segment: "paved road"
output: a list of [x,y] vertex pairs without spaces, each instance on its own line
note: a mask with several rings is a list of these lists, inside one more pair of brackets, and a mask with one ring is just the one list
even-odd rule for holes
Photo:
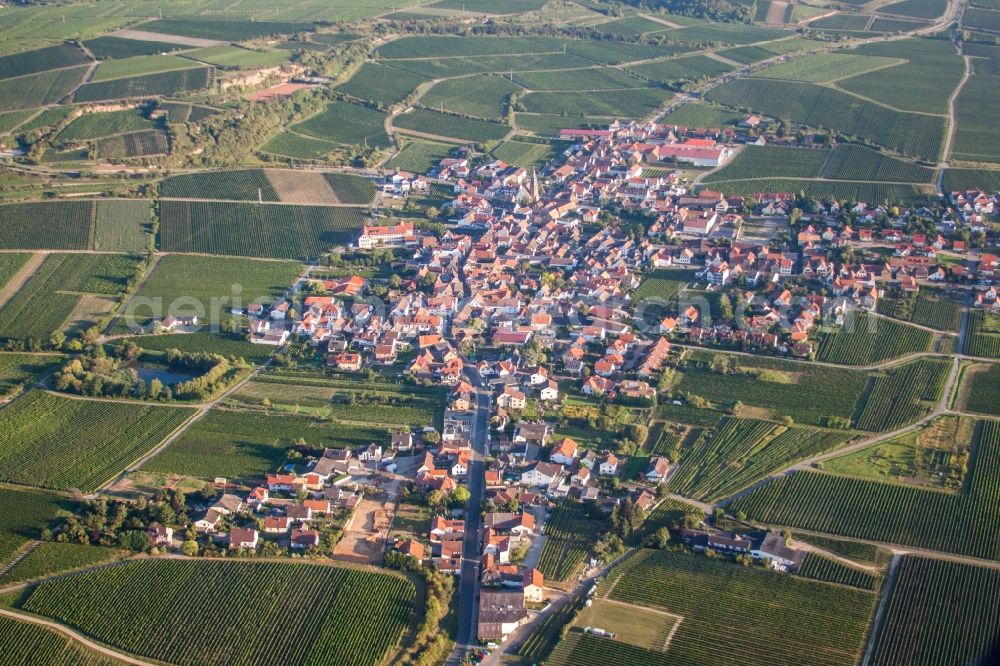
[[477,645],[480,547],[482,532],[482,520],[480,510],[484,495],[485,458],[488,452],[488,421],[491,398],[482,378],[474,367],[467,365],[465,372],[466,379],[476,390],[476,410],[471,422],[470,442],[473,449],[466,480],[470,495],[465,520],[465,538],[463,546],[463,561],[459,587],[459,623],[455,646],[448,660],[447,664],[459,664],[466,651]]

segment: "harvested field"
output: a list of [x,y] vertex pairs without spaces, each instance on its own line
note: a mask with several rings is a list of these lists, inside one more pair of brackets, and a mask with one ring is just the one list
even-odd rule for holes
[[266,170],[265,175],[277,194],[280,201],[284,203],[309,204],[337,204],[339,200],[322,173],[286,170]]
[[112,34],[115,37],[140,41],[164,42],[195,47],[207,47],[225,44],[226,42],[218,40],[166,34],[155,32],[131,29],[125,29]]

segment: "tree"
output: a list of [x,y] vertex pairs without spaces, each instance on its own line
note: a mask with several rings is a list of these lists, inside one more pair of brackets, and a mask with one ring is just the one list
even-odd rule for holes
[[427,493],[426,500],[429,507],[433,509],[438,509],[444,506],[446,501],[446,498],[443,492],[439,490],[432,490]]
[[661,527],[653,533],[647,536],[643,543],[648,547],[664,550],[669,546],[670,538],[670,531],[665,527]]
[[448,498],[448,502],[452,507],[456,507],[464,506],[471,496],[470,492],[466,486],[460,485],[451,491]]
[[193,540],[185,540],[182,545],[182,551],[184,555],[191,557],[197,556],[199,552],[199,546],[197,542]]

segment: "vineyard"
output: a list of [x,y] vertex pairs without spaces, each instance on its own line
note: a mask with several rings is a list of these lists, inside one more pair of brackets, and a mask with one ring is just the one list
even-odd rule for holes
[[689,451],[683,451],[680,464],[669,485],[670,491],[700,500],[714,501],[731,495],[773,472],[806,458],[841,447],[854,437],[851,432],[827,431],[796,427],[788,428],[764,421],[726,417],[721,420],[717,428],[706,430]]
[[511,140],[503,143],[493,151],[493,156],[497,159],[513,165],[528,168],[540,166],[554,159],[558,153],[558,149],[555,145],[548,143],[533,143]]
[[143,30],[168,35],[180,35],[189,37],[230,41],[243,41],[272,35],[289,34],[313,29],[313,23],[272,21],[215,19],[204,16],[198,16],[193,18],[175,18],[161,19],[141,25]]
[[522,92],[522,88],[500,76],[488,75],[481,75],[466,78],[445,80],[434,85],[420,98],[420,103],[427,107],[448,112],[492,120],[502,119],[505,114],[507,100],[513,94]]
[[330,142],[347,145],[366,145],[373,148],[384,148],[389,146],[389,139],[384,130],[385,113],[360,105],[339,101],[328,104],[324,110],[308,119],[291,127],[292,131]]
[[788,526],[856,538],[909,545],[992,559],[1000,557],[997,544],[1000,537],[1000,457],[1000,424],[989,420],[978,424],[969,477],[962,494],[920,489],[914,487],[812,472],[800,472],[778,479],[734,501],[728,508],[733,512],[744,511],[750,518],[770,524]]
[[880,552],[887,553],[889,551],[882,551],[875,545],[863,542],[837,539],[830,537],[807,534],[795,534],[795,540],[808,543],[827,551],[862,564],[876,565],[880,563]]
[[779,118],[788,118],[794,122],[814,127],[822,127],[850,136],[861,137],[905,154],[933,160],[939,155],[944,134],[944,117],[894,111],[845,93],[813,84],[763,79],[737,79],[712,90],[707,96],[709,100],[730,107],[745,109]]
[[152,203],[145,200],[97,200],[94,221],[94,249],[102,251],[143,253],[149,248],[151,237],[151,223]]
[[294,441],[300,438],[310,447],[316,449],[366,446],[371,443],[386,444],[389,433],[383,428],[349,425],[303,416],[281,416],[255,412],[214,409],[196,421],[165,449],[142,466],[145,471],[172,473],[208,479],[218,476],[243,479],[258,478],[275,471],[285,460],[287,451],[294,447]]
[[994,358],[1000,358],[1000,318],[995,315],[988,314],[981,310],[971,310],[969,314],[969,328],[965,343],[964,353],[971,356]]
[[739,363],[737,371],[724,374],[710,370],[709,364],[714,355],[705,354],[705,361],[697,363],[689,361],[675,381],[675,389],[733,406],[738,402],[770,410],[777,417],[789,415],[798,423],[825,426],[830,418],[851,419],[856,404],[866,385],[868,375],[856,370],[794,364],[765,358],[731,357],[733,363]]
[[374,195],[374,185],[370,179],[350,174],[332,172],[323,174],[324,179],[333,191],[338,201],[343,204],[356,205],[365,205],[370,203]]
[[43,374],[53,370],[63,357],[56,355],[46,356],[31,354],[3,353],[0,357],[0,396],[7,396],[16,389],[25,385],[38,378]]
[[188,174],[169,177],[160,183],[160,195],[166,198],[181,198],[214,199],[257,202],[259,200],[271,202],[280,201],[277,194],[261,168],[231,171],[203,171],[193,174]]
[[809,197],[832,199],[838,201],[857,201],[875,204],[884,203],[899,203],[910,204],[930,201],[933,187],[913,184],[899,184],[872,182],[859,182],[830,180],[825,181],[785,178],[761,178],[712,182],[713,188],[724,190],[727,194],[751,197],[758,192],[805,192]]
[[442,136],[472,142],[483,142],[499,140],[505,136],[509,130],[508,126],[482,120],[449,114],[422,108],[417,108],[412,111],[400,115],[393,119],[393,125],[400,130],[410,130]]
[[862,430],[877,431],[891,431],[918,420],[928,414],[941,396],[950,367],[947,361],[936,359],[922,359],[912,363],[875,374],[871,379],[866,400],[857,420],[857,427]]
[[655,300],[671,306],[676,305],[675,301],[685,286],[693,278],[693,272],[685,269],[656,270],[643,280],[637,289],[632,294],[633,303],[641,303],[647,300]]
[[822,171],[822,177],[832,179],[924,183],[932,182],[934,176],[934,169],[883,154],[870,148],[852,144],[840,144],[835,147]]
[[169,142],[165,131],[157,130],[144,130],[98,140],[95,144],[97,158],[114,160],[165,154],[169,152]]
[[[666,84],[672,84],[680,81],[699,80],[720,75],[733,69],[732,65],[714,59],[703,55],[692,56],[629,67],[628,71],[658,82]],[[718,123],[722,125],[727,123]]]
[[25,581],[33,580],[59,572],[77,569],[117,559],[124,556],[128,552],[111,549],[71,543],[60,543],[43,541],[38,544],[8,572],[0,576],[0,586]]
[[85,84],[76,91],[73,99],[77,103],[175,94],[197,90],[208,87],[212,80],[212,70],[207,66],[132,77],[113,79],[105,81]]
[[305,136],[289,131],[283,131],[276,134],[260,148],[261,152],[301,159],[310,159],[317,160],[339,148],[339,145],[328,141]]
[[151,55],[183,49],[183,45],[165,42],[126,39],[112,36],[103,36],[88,40],[84,44],[96,58],[101,59],[111,58],[118,59],[144,55]]
[[[376,666],[396,647],[413,615],[414,584],[397,575],[319,565],[268,562],[185,561],[146,560],[45,582],[34,589],[22,607],[31,612],[53,617],[105,643],[144,657],[184,665],[256,665],[301,663],[322,663]],[[239,636],[239,640],[219,641],[220,636]],[[268,599],[268,604],[252,603],[250,599]]]
[[105,60],[99,64],[90,81],[97,82],[128,77],[135,77],[163,72],[199,67],[202,65],[185,58],[167,54],[155,54],[157,55],[139,56],[129,58]]
[[[672,663],[733,663],[737,654],[740,664],[802,664],[802,655],[808,654],[810,665],[854,665],[859,658],[875,596],[868,592],[812,582],[799,578],[756,569],[749,569],[724,561],[673,552],[644,550],[611,571],[598,593],[626,603],[659,607],[684,617],[667,650]],[[744,645],[767,645],[767,650],[744,650]],[[630,663],[610,661],[602,663]]]
[[902,64],[902,60],[873,56],[863,56],[847,53],[828,53],[805,56],[792,61],[780,63],[755,72],[750,76],[756,78],[765,78],[812,83],[825,83]]
[[814,553],[806,553],[803,563],[796,571],[796,575],[816,580],[836,583],[867,590],[874,590],[878,579],[876,575],[841,563]]
[[574,502],[566,501],[554,508],[550,514],[544,528],[547,538],[539,560],[538,567],[547,580],[565,582],[574,578],[587,557],[591,546],[606,527],[606,519],[603,514],[594,515],[586,505]]
[[87,65],[73,68],[54,70],[14,79],[0,80],[0,112],[38,107],[54,103],[69,95],[82,81],[88,69]]
[[12,619],[8,617],[0,617],[0,653],[5,664],[30,664],[34,666],[64,666],[68,664],[75,666],[120,666],[122,662],[89,650],[80,644],[61,633],[37,625]]
[[839,331],[823,334],[817,358],[822,361],[850,365],[864,365],[875,364],[912,353],[926,351],[931,344],[933,333],[888,319],[874,316],[865,312],[856,312],[849,316],[847,322]]
[[522,98],[528,112],[549,114],[606,115],[639,119],[655,114],[673,94],[663,88],[632,88],[626,90],[583,92],[567,95],[562,93],[532,92]]
[[53,520],[59,512],[70,508],[66,500],[55,495],[35,490],[0,488],[0,564],[8,562],[31,539],[39,539],[41,530]]
[[963,391],[966,397],[963,409],[979,413],[994,415],[1000,415],[1000,401],[996,400],[1000,393],[1000,365],[992,364],[987,366],[971,368],[966,371],[966,377],[967,389]]
[[421,174],[427,174],[440,160],[448,157],[450,152],[455,146],[448,144],[412,139],[406,141],[400,151],[387,163],[388,167]]
[[159,407],[129,402],[95,401],[64,398],[40,391],[33,391],[0,410],[0,480],[61,490],[78,489],[84,492],[93,492],[160,442],[195,412],[185,408]]
[[145,117],[144,112],[140,109],[128,109],[120,111],[114,111],[79,115],[63,129],[59,133],[57,138],[61,141],[81,141],[100,138],[122,133],[156,128],[156,124]]
[[321,206],[175,201],[161,201],[160,243],[162,251],[185,252],[268,258],[299,258],[316,257],[328,251],[334,246],[352,242],[364,222],[363,212],[356,208]]
[[44,71],[88,64],[89,60],[81,49],[71,44],[65,43],[49,47],[0,57],[0,79],[4,79],[23,76]]
[[709,182],[770,177],[799,177],[810,178],[817,177],[831,154],[830,150],[783,147],[777,146],[747,146],[742,149],[736,157],[719,170],[712,173],[703,180]]
[[90,248],[90,231],[94,208],[93,201],[49,201],[0,205],[0,249],[26,249],[81,250]]
[[628,664],[632,666],[659,666],[665,663],[664,652],[641,648],[619,641],[583,633],[578,630],[568,632],[545,663],[549,666],[607,666],[611,664]]
[[[125,339],[136,344],[145,350],[164,352],[170,349],[175,349],[187,353],[208,353],[241,359],[254,363],[261,362],[269,357],[274,348],[249,342],[243,336],[208,332],[144,335]],[[130,332],[124,329],[123,333]]]
[[429,80],[426,77],[380,63],[366,62],[347,82],[338,86],[337,90],[343,93],[359,99],[386,106],[391,106],[401,101],[413,93],[417,86]]
[[1000,570],[966,564],[904,555],[899,563],[896,580],[889,594],[884,617],[874,637],[874,650],[870,663],[874,666],[906,666],[913,664],[940,666],[951,664],[985,664],[995,646],[995,638],[1000,630],[1000,597],[995,593],[1000,585]]

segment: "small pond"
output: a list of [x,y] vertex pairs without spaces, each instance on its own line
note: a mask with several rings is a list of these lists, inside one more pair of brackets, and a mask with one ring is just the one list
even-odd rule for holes
[[174,370],[164,365],[142,362],[136,362],[128,365],[127,367],[136,371],[140,378],[147,383],[154,379],[158,379],[163,385],[169,386],[188,381],[198,376],[197,374],[182,371]]

